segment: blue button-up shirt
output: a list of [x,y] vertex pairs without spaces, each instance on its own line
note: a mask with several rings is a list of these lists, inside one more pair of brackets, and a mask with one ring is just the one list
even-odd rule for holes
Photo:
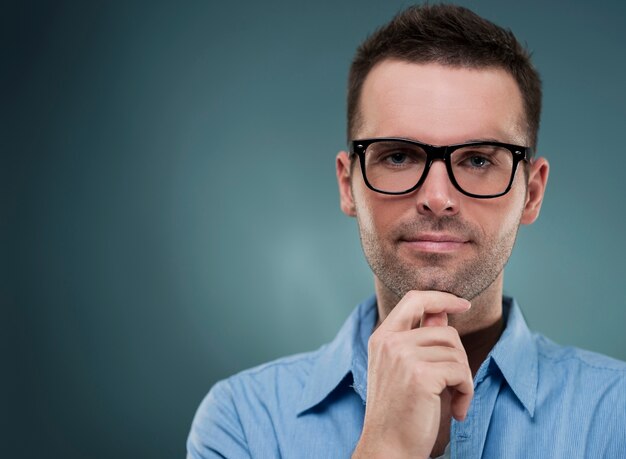
[[[530,332],[515,301],[505,296],[503,306],[506,326],[499,340],[481,366],[474,379],[475,392],[466,420],[462,422],[451,421],[450,446],[451,458],[626,458],[626,363],[575,348],[558,346],[541,335]],[[359,439],[364,419],[367,384],[367,342],[377,319],[376,301],[373,296],[353,311],[334,340],[316,351],[280,359],[240,373],[216,384],[202,402],[195,416],[187,444],[189,458],[349,458]]]

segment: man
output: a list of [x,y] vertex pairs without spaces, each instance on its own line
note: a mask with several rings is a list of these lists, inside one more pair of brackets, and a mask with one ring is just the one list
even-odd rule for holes
[[188,457],[374,457],[378,458],[477,457],[557,457],[561,458],[626,457],[626,364],[603,356],[557,345],[529,331],[514,300],[502,296],[503,269],[511,253],[519,225],[533,223],[539,214],[549,173],[548,161],[535,156],[541,101],[540,79],[526,52],[511,34],[461,7],[438,5],[409,8],[365,41],[358,50],[349,76],[348,113],[349,150],[338,153],[336,165],[342,212],[357,218],[363,249],[374,274],[376,295],[357,307],[333,342],[314,352],[282,359],[241,373],[217,384],[204,400],[195,417],[188,443]]

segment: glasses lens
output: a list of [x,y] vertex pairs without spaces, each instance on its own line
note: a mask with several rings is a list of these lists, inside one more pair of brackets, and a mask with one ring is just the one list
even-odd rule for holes
[[513,169],[513,154],[506,148],[488,145],[478,145],[459,148],[451,154],[451,166],[454,177],[461,188],[468,193],[485,196],[503,193],[509,185]]
[[417,184],[424,170],[427,156],[426,152],[419,146],[397,141],[381,141],[369,145],[365,152],[365,172],[367,179],[372,187],[380,191],[396,193],[408,190]]

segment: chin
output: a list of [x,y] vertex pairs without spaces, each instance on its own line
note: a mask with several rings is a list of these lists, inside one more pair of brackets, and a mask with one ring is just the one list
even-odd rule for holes
[[463,297],[467,289],[460,285],[449,277],[449,273],[441,269],[430,269],[428,273],[420,273],[419,277],[409,279],[407,278],[396,277],[396,282],[390,281],[393,286],[392,290],[402,297],[411,290],[426,291],[438,291],[450,293],[456,296]]
[[[428,291],[439,291],[449,293],[461,298],[464,298],[470,301],[484,290],[484,279],[477,279],[466,275],[462,272],[451,272],[450,268],[446,268],[433,266],[417,269],[413,268],[414,274],[412,277],[403,276],[397,271],[395,276],[385,276],[384,282],[397,296],[402,297],[411,290]],[[409,269],[404,269],[404,273],[412,271]]]

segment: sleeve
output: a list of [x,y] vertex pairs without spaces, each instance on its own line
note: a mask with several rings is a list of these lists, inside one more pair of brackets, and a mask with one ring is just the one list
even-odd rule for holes
[[201,403],[195,415],[187,441],[187,459],[240,458],[250,458],[246,438],[235,406],[232,388],[227,379],[216,383]]

